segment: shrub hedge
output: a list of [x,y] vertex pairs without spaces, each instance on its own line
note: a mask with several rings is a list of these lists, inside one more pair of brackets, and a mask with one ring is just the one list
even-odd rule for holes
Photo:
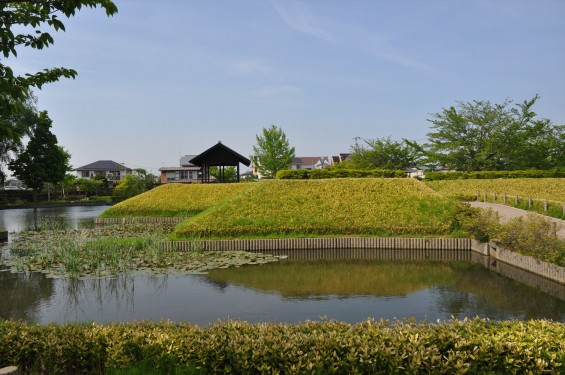
[[288,324],[264,323],[256,324],[234,321],[227,321],[204,327],[184,323],[154,322],[116,323],[107,325],[93,324],[65,324],[33,325],[21,322],[7,321],[0,323],[0,367],[17,364],[24,373],[103,373],[111,369],[134,367],[140,363],[148,364],[158,372],[172,368],[197,369],[198,373],[253,374],[265,373],[364,374],[425,373],[444,374],[467,373],[475,374],[562,373],[565,369],[565,324],[543,320],[495,322],[476,318],[471,320],[430,323],[374,321],[370,320],[357,324],[329,321]]
[[429,181],[442,180],[473,179],[498,179],[505,178],[503,179],[522,178],[561,178],[565,177],[565,170],[519,170],[515,171],[484,171],[462,172],[426,172],[425,176],[425,180]]
[[316,179],[339,178],[407,178],[407,172],[400,170],[387,170],[377,169],[369,170],[347,169],[316,169],[312,170],[281,170],[277,172],[276,179]]

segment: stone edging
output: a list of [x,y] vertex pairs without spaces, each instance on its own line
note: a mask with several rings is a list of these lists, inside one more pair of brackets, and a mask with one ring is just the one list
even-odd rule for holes
[[266,252],[271,251],[279,253],[284,251],[305,250],[322,250],[333,251],[341,249],[383,249],[406,250],[455,250],[472,251],[491,258],[565,285],[565,268],[508,250],[502,249],[493,244],[483,243],[470,239],[436,238],[395,238],[373,237],[341,237],[337,238],[299,238],[277,239],[250,239],[216,240],[170,241],[161,242],[161,246],[164,251],[191,251],[195,250],[208,251],[228,251],[235,250],[255,252]]
[[162,242],[162,249],[168,251],[189,251],[193,250],[216,251],[226,251],[235,250],[250,251],[295,250],[340,249],[405,249],[422,250],[426,249],[433,250],[469,250],[471,245],[470,239],[463,239],[441,238],[437,239],[419,238],[395,238],[373,237],[341,237],[337,238],[299,238],[277,239],[251,239],[217,240],[171,241]]
[[565,267],[561,267],[557,265],[539,260],[535,258],[517,253],[517,252],[504,249],[492,243],[482,243],[472,239],[471,246],[471,250],[494,259],[543,277],[557,282],[561,284],[565,284]]
[[95,218],[94,221],[96,225],[119,224],[164,224],[171,223],[176,224],[186,219],[182,217],[124,217],[122,218]]

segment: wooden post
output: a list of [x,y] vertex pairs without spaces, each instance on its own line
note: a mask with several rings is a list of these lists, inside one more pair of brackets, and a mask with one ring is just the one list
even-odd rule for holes
[[497,199],[497,195],[495,191],[493,194],[494,203],[496,203]]
[[531,209],[532,207],[532,200],[531,195],[528,200],[528,208]]
[[483,201],[486,202],[487,202],[487,195],[486,190],[483,195]]
[[480,201],[480,191],[478,191],[477,194],[477,201]]
[[515,206],[517,207],[518,206],[518,202],[519,200],[517,194],[515,197]]
[[543,202],[544,212],[547,212],[548,210],[548,204],[547,200],[544,200]]
[[503,204],[506,205],[507,199],[507,193],[505,192],[503,196]]

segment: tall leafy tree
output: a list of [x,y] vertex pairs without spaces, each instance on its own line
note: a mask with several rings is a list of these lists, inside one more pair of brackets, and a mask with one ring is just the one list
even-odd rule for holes
[[351,157],[351,167],[361,169],[372,169],[376,168],[389,169],[403,169],[418,166],[422,155],[420,149],[414,146],[413,143],[406,140],[400,141],[391,140],[390,136],[386,138],[369,139],[364,140],[364,144],[356,144],[351,147],[352,152]]
[[295,155],[295,148],[290,146],[288,139],[282,129],[274,125],[268,128],[263,128],[262,135],[256,135],[257,146],[253,146],[254,155],[250,157],[260,173],[266,177],[274,177],[279,170],[285,169],[290,166]]
[[3,183],[4,177],[4,173],[3,168],[12,158],[16,154],[22,149],[22,140],[24,136],[28,135],[31,128],[37,121],[36,99],[32,94],[28,94],[23,101],[11,101],[15,108],[10,115],[0,116],[0,182]]
[[214,166],[210,168],[210,176],[214,177],[218,182],[232,182],[237,181],[237,171],[235,167],[233,166],[227,166],[223,167],[223,170],[219,167]]
[[563,132],[562,127],[553,125],[551,121],[546,119],[538,119],[532,108],[539,98],[537,95],[531,99],[511,107],[512,101],[507,99],[502,104],[493,104],[488,101],[458,102],[457,108],[451,107],[434,114],[430,120],[432,131],[427,134],[428,140],[427,148],[429,161],[437,166],[466,171],[489,170],[510,170],[535,168],[542,169],[563,167],[563,148],[558,145]]
[[24,182],[28,188],[33,189],[34,193],[34,202],[36,199],[36,193],[42,189],[45,183],[51,183],[56,184],[62,181],[65,177],[66,173],[70,170],[69,163],[70,156],[58,142],[56,136],[50,131],[52,123],[46,111],[39,113],[37,122],[32,128],[29,141],[23,151],[14,160],[9,163],[9,168],[17,178]]
[[[36,49],[42,49],[48,47],[55,42],[49,31],[65,31],[65,27],[60,18],[64,17],[68,18],[75,15],[81,8],[86,7],[94,8],[99,6],[105,10],[108,16],[115,14],[118,10],[112,0],[0,0],[0,51],[5,58],[12,56],[17,58],[17,48],[22,47],[28,47]],[[75,70],[61,67],[49,68],[39,72],[22,75],[16,75],[8,65],[0,62],[0,117],[9,116],[18,111],[17,104],[25,100],[31,89],[35,87],[40,89],[45,84],[57,81],[61,78],[73,78],[78,74]]]

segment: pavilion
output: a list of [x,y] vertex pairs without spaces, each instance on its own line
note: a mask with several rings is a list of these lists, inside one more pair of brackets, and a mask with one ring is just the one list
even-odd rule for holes
[[236,167],[237,182],[240,182],[240,170],[239,163],[250,167],[251,161],[228,147],[224,145],[220,142],[195,157],[190,160],[190,163],[201,168],[201,183],[210,182],[210,167],[214,166],[218,167],[221,178],[223,181],[225,174],[225,166],[232,166]]

